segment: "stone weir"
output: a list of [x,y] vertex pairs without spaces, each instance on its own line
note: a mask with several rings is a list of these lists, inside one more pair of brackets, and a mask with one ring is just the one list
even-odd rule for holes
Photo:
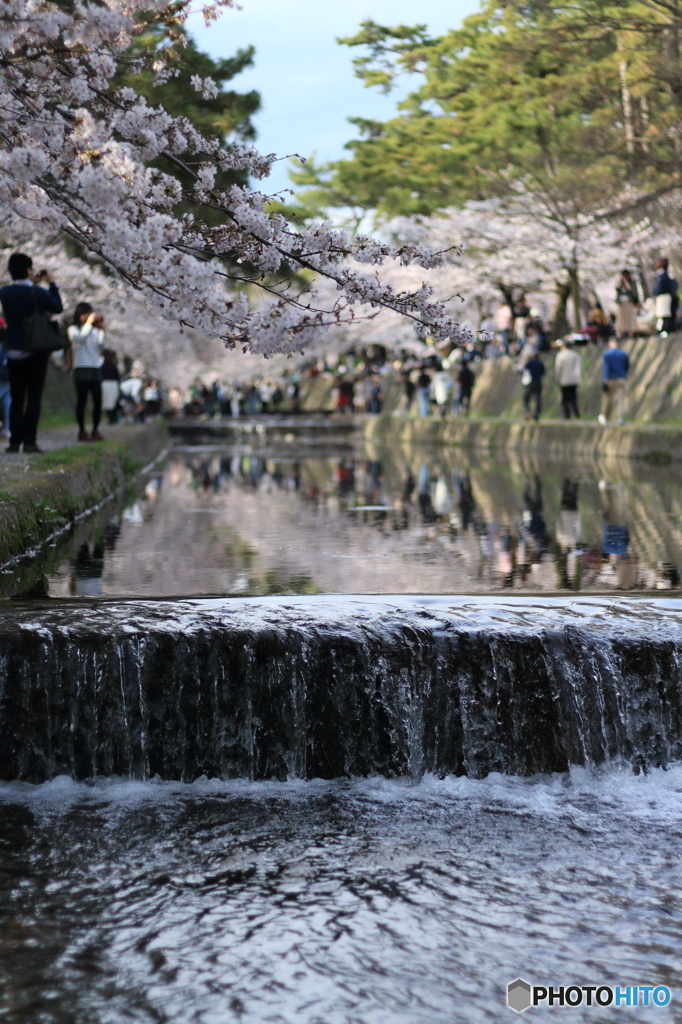
[[424,772],[467,774],[549,772],[621,758],[644,770],[682,757],[682,601],[639,599],[306,597],[5,606],[0,625],[0,778],[37,783],[63,773],[80,780],[111,775],[191,781],[199,777],[306,778],[372,774],[420,776]]

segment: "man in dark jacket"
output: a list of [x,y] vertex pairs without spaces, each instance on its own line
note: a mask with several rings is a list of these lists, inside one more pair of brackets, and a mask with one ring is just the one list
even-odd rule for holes
[[466,361],[462,363],[458,376],[458,382],[460,386],[460,392],[459,399],[461,412],[465,417],[469,414],[472,392],[475,380],[475,375]]
[[657,273],[653,288],[654,306],[654,311],[656,319],[656,328],[661,337],[666,337],[674,328],[678,302],[678,284],[668,273],[669,262],[667,258],[659,258],[656,262],[656,269]]
[[[523,368],[522,375],[522,381],[524,386],[523,401],[526,420],[532,418],[537,421],[541,411],[542,385],[545,372],[545,366],[534,350]],[[535,406],[531,413],[531,405]]]
[[[10,418],[10,442],[6,452],[18,453],[23,443],[24,453],[40,452],[36,442],[37,427],[40,415],[42,395],[50,353],[25,351],[24,321],[38,310],[48,313],[62,313],[63,307],[58,288],[47,271],[33,272],[31,258],[23,253],[13,253],[7,262],[12,284],[0,288],[0,300],[7,325],[5,347],[7,351],[11,399]],[[49,287],[37,287],[38,283]]]

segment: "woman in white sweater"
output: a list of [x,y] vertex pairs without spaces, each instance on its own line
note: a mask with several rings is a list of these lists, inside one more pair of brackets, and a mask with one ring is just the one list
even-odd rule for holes
[[[98,441],[103,439],[98,429],[102,405],[101,374],[100,370],[101,354],[105,340],[102,317],[97,317],[90,304],[83,302],[76,306],[73,325],[68,328],[70,347],[69,368],[73,368],[73,373],[77,396],[76,415],[79,427],[78,441]],[[85,428],[85,416],[88,394],[92,395],[93,406],[92,415],[92,432],[88,433]]]

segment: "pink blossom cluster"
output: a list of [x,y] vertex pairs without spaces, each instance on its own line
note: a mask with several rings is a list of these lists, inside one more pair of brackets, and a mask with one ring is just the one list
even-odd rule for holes
[[[446,247],[450,239],[457,238],[461,248],[447,252],[444,265],[430,277],[437,294],[460,297],[460,319],[470,318],[475,322],[493,312],[506,290],[533,296],[548,313],[559,289],[574,275],[586,297],[596,294],[608,310],[613,304],[617,277],[622,267],[641,268],[652,275],[656,257],[665,253],[679,265],[680,241],[674,205],[679,201],[675,194],[642,208],[637,193],[624,190],[610,209],[583,210],[535,190],[520,180],[505,197],[467,203],[442,211],[430,218],[399,218],[384,229],[394,238],[430,245],[437,251]],[[390,276],[394,283],[406,288],[417,286],[414,266]]]
[[[237,186],[223,191],[217,184],[219,170],[243,170],[256,180],[267,177],[274,158],[240,145],[203,137],[186,118],[173,116],[127,87],[117,87],[115,77],[120,61],[129,59],[134,38],[152,24],[181,24],[189,12],[189,0],[107,0],[105,5],[77,0],[66,8],[45,0],[0,0],[0,201],[16,215],[77,240],[155,306],[163,317],[263,355],[297,350],[332,327],[358,320],[369,311],[392,310],[411,321],[419,334],[461,341],[464,332],[426,284],[402,292],[374,273],[361,273],[359,264],[381,265],[387,261],[429,269],[442,265],[445,256],[420,242],[395,246],[366,237],[354,239],[325,221],[299,230],[271,208],[271,196]],[[175,69],[157,51],[148,58],[157,83],[172,77]],[[336,287],[333,302],[316,301],[315,282],[325,278]],[[218,94],[215,82],[194,76],[191,87],[209,98]],[[233,0],[219,0],[203,10],[209,21]],[[167,173],[149,165],[161,156],[176,173]]]

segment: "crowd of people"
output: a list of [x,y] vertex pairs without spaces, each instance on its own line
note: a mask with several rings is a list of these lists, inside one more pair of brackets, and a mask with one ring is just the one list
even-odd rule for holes
[[37,436],[44,386],[51,357],[55,359],[74,382],[75,416],[78,442],[103,441],[100,425],[104,414],[110,426],[122,421],[141,422],[156,415],[177,416],[248,415],[278,410],[285,403],[289,411],[298,411],[299,377],[293,374],[276,383],[262,381],[225,387],[216,380],[209,386],[198,380],[185,390],[165,384],[146,371],[141,361],[126,355],[121,361],[116,351],[107,345],[105,319],[87,300],[78,302],[72,315],[60,324],[53,318],[65,312],[59,289],[49,270],[34,271],[32,258],[24,253],[13,253],[7,262],[11,282],[0,289],[0,409],[3,435],[8,441],[6,453],[40,453]]
[[630,357],[619,345],[623,340],[654,332],[664,338],[680,327],[678,312],[679,302],[677,281],[670,275],[668,258],[657,259],[651,295],[643,304],[640,300],[634,275],[625,267],[619,274],[614,295],[616,314],[606,315],[600,302],[596,300],[582,329],[565,335],[551,343],[535,311],[529,308],[523,294],[513,307],[503,300],[499,305],[493,325],[493,343],[499,351],[517,356],[516,368],[521,373],[525,418],[537,420],[541,413],[546,370],[542,354],[558,348],[553,368],[555,381],[560,391],[561,414],[564,419],[580,418],[578,392],[582,381],[583,359],[579,350],[584,345],[605,343],[602,355],[602,399],[598,421],[602,426],[614,421],[623,425],[626,411],[626,383],[630,368]]
[[521,376],[525,417],[537,420],[541,414],[547,370],[542,357],[558,348],[553,373],[561,395],[561,412],[564,419],[579,418],[579,391],[584,367],[580,346],[604,343],[601,423],[624,420],[629,357],[619,344],[624,339],[656,330],[663,338],[679,327],[678,288],[666,258],[658,259],[650,296],[641,302],[634,275],[626,267],[619,275],[615,291],[616,313],[607,315],[596,298],[582,328],[553,341],[539,310],[530,305],[525,294],[502,298],[492,316],[484,318],[475,341],[462,348],[446,344],[418,357],[405,351],[391,357],[380,344],[331,355],[293,373],[230,383],[197,379],[188,389],[166,384],[146,372],[141,362],[125,355],[121,363],[116,352],[107,345],[105,319],[87,300],[78,302],[66,328],[49,319],[64,312],[59,289],[48,270],[34,271],[31,256],[14,252],[7,263],[11,283],[1,288],[0,409],[8,453],[39,451],[36,436],[49,357],[61,350],[62,367],[73,376],[78,441],[101,441],[100,425],[104,414],[111,425],[123,420],[141,422],[151,416],[220,418],[300,411],[301,380],[323,374],[333,377],[333,408],[338,414],[361,413],[372,415],[383,413],[388,381],[398,379],[402,390],[397,415],[440,416],[469,414],[479,364],[488,359],[510,356]]

